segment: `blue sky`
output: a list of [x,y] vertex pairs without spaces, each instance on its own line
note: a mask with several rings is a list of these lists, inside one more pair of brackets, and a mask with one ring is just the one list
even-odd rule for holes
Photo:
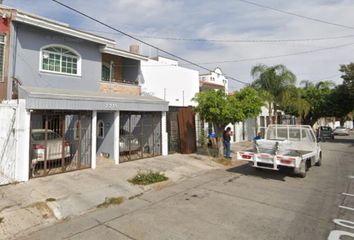
[[[291,39],[298,39],[321,38],[354,35],[354,30],[319,23],[287,15],[244,3],[236,0],[225,0],[221,1],[207,0],[202,1],[190,0],[173,1],[169,0],[103,0],[99,1],[87,0],[61,0],[62,2],[85,12],[119,29],[138,36],[153,36],[160,37],[218,39],[230,40]],[[264,57],[288,54],[341,45],[350,43],[354,43],[354,37],[340,39],[315,41],[264,43],[257,42],[239,43],[184,41],[177,41],[160,39],[142,38],[144,40],[170,52],[198,63],[211,63],[204,66],[211,69],[219,66],[226,74],[251,83],[250,68],[256,64],[262,63],[267,65],[284,64],[298,76],[298,82],[307,79],[315,82],[327,79],[340,83],[339,64],[348,63],[353,60],[354,45],[330,50],[288,57],[238,62],[218,63],[224,61]],[[295,1],[273,0],[251,0],[251,1],[307,16],[354,27],[354,0],[299,0]],[[115,39],[118,47],[127,50],[129,45],[137,42],[113,32],[64,8],[49,0],[4,0],[5,5],[12,6],[39,15],[67,23],[74,27]],[[145,46],[141,46],[143,54],[156,54],[156,51]],[[242,87],[243,85],[230,81],[231,90]],[[200,70],[203,74],[206,70]]]

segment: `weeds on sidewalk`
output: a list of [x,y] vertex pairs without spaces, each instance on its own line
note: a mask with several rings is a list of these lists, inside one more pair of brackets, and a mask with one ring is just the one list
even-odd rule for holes
[[104,202],[98,205],[97,204],[97,208],[107,208],[112,205],[119,205],[124,202],[124,198],[122,197],[106,197]]
[[46,219],[50,218],[54,216],[53,212],[49,207],[46,202],[35,202],[28,206],[28,207],[37,209],[41,214],[44,219]]
[[221,164],[225,166],[230,166],[232,165],[232,161],[224,158],[214,158],[213,161],[215,161],[217,163]]
[[151,184],[168,180],[168,177],[167,177],[162,173],[155,171],[150,170],[146,172],[139,171],[136,176],[131,179],[127,180],[131,183],[137,185],[147,185]]

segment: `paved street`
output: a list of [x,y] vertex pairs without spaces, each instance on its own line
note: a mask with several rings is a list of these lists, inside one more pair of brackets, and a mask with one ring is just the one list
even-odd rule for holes
[[212,170],[163,189],[151,191],[126,202],[119,206],[95,211],[63,222],[34,233],[25,239],[126,239],[273,239],[327,239],[332,230],[341,230],[354,235],[353,223],[350,228],[334,224],[333,219],[340,219],[354,222],[354,136],[347,137],[338,137],[332,142],[322,143],[323,153],[323,165],[319,167],[312,167],[305,179],[295,177],[288,171],[275,172],[265,170],[259,171],[244,165],[228,169],[222,169]]

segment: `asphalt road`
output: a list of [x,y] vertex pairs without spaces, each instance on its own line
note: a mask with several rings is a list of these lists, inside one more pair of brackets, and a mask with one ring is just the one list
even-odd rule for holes
[[338,137],[332,142],[321,143],[323,151],[323,163],[321,167],[312,167],[304,179],[295,177],[288,171],[277,172],[265,170],[259,171],[245,165],[223,170],[215,170],[158,191],[153,191],[126,202],[120,206],[96,211],[47,228],[31,235],[26,239],[139,239],[214,239],[307,239],[311,240],[326,239],[331,235],[331,239],[339,239],[338,234],[345,234],[353,237],[344,237],[340,239],[354,239],[354,136],[346,137]]

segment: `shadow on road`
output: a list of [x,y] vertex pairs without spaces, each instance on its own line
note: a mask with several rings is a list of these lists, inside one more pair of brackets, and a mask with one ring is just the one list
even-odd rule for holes
[[255,168],[247,164],[243,165],[232,168],[227,169],[227,171],[233,173],[238,173],[247,176],[252,176],[264,179],[268,179],[281,181],[285,181],[286,176],[287,177],[296,177],[293,172],[293,170],[289,168],[282,168],[278,171],[271,170],[265,169]]
[[335,139],[331,140],[327,140],[323,141],[320,142],[327,143],[332,143],[337,144],[335,143],[348,144],[352,144],[350,145],[354,146],[354,138],[352,137],[348,137],[336,136]]

